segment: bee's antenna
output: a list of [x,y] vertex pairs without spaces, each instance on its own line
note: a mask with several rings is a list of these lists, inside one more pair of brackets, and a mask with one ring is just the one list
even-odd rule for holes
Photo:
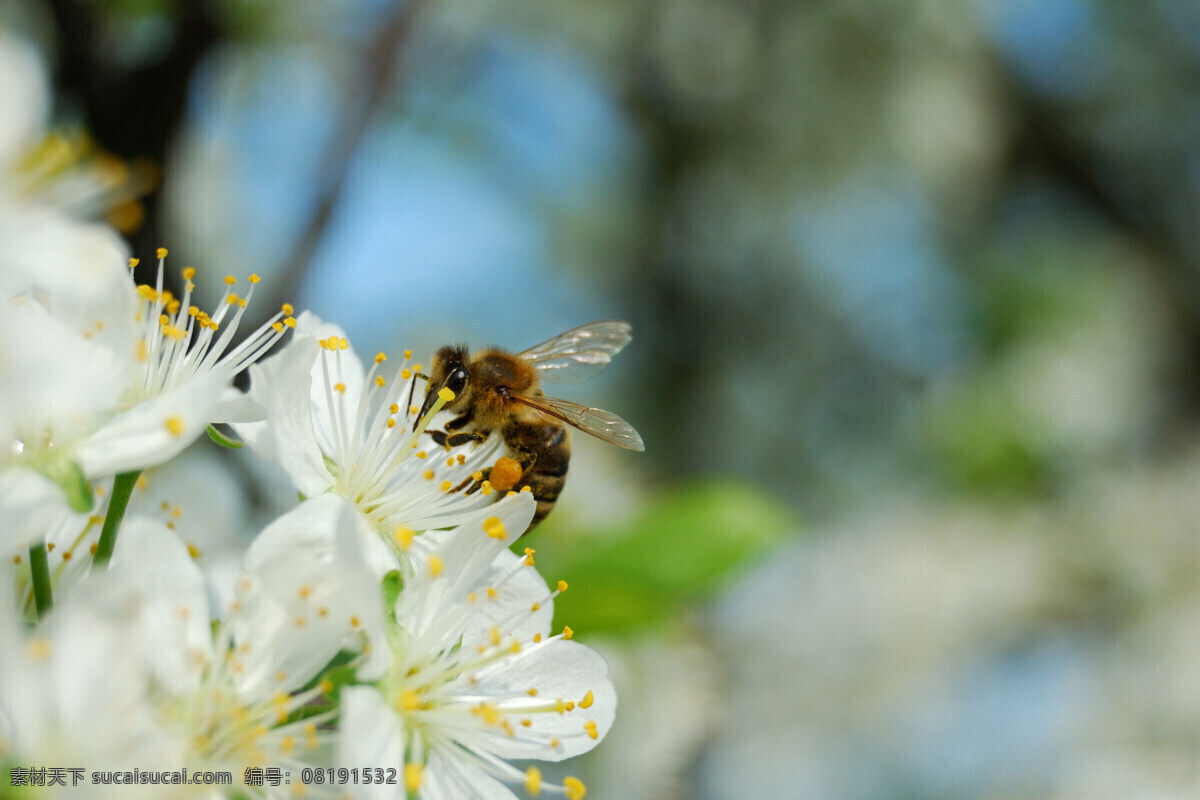
[[[415,390],[416,379],[419,378],[428,381],[429,377],[417,371],[414,375],[412,383],[410,387],[410,394],[408,399],[405,413],[408,413],[408,409],[412,408],[413,401]],[[419,419],[414,420],[412,431],[416,430]]]

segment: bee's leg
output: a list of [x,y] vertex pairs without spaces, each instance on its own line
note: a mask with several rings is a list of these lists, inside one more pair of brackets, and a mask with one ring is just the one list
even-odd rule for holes
[[450,493],[455,493],[466,489],[465,494],[469,495],[474,493],[482,487],[483,482],[487,480],[491,472],[491,468],[489,467],[479,471],[480,477],[477,481],[473,476],[469,476],[452,489],[451,488]]
[[437,430],[431,430],[426,433],[431,436],[438,445],[445,447],[446,445],[448,435],[446,432]]
[[462,415],[454,419],[447,422],[444,427],[445,427],[446,431],[453,431],[461,429],[471,421],[472,413],[469,408],[468,411]]
[[445,443],[452,448],[467,444],[472,442],[479,443],[485,442],[489,435],[485,432],[473,431],[452,434],[446,437]]

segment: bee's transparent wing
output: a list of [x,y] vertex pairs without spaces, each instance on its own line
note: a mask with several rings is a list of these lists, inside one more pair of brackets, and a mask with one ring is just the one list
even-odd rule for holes
[[529,406],[544,414],[551,416],[602,440],[629,450],[644,451],[643,439],[632,426],[615,414],[603,410],[584,406],[560,399],[537,396],[513,395],[512,399]]
[[600,321],[577,327],[523,352],[518,355],[534,366],[543,382],[579,382],[596,374],[609,364],[613,356],[626,346],[632,339],[630,323],[621,321]]

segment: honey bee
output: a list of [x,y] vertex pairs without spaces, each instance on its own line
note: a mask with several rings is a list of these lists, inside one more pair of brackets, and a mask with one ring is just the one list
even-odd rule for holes
[[[428,381],[428,388],[418,419],[425,417],[444,387],[455,394],[445,408],[458,415],[444,425],[445,430],[428,432],[439,445],[453,447],[486,440],[492,432],[498,432],[513,458],[501,458],[495,466],[482,471],[493,487],[502,490],[529,488],[538,503],[530,530],[550,513],[564,485],[570,456],[567,424],[602,440],[630,450],[644,451],[643,441],[635,429],[618,416],[607,411],[545,396],[539,383],[581,381],[599,372],[632,340],[630,324],[620,321],[600,321],[575,328],[516,355],[493,347],[471,355],[465,346],[447,346],[436,351]],[[466,493],[477,491],[483,483],[475,480]],[[467,489],[468,480],[452,491]]]

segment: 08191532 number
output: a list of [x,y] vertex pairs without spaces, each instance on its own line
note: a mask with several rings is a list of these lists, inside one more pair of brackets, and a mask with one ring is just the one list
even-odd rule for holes
[[397,785],[398,769],[373,767],[361,768],[334,768],[306,768],[301,771],[301,783],[319,785],[326,784],[337,785],[354,784],[359,785],[378,784]]

